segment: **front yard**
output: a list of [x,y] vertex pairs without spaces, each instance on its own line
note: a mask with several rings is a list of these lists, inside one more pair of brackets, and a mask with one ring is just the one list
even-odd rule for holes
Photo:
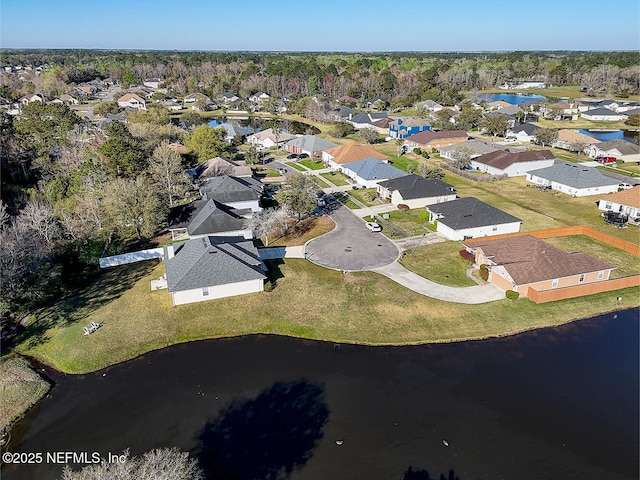
[[464,247],[461,242],[448,241],[421,247],[414,250],[407,250],[400,261],[401,264],[416,274],[440,284],[458,287],[464,287],[478,284],[466,275],[466,270],[471,266],[471,262],[462,258],[459,253]]
[[319,175],[335,186],[344,186],[350,184],[347,177],[340,172],[331,171],[333,172],[328,172],[322,173]]
[[[419,235],[426,233],[430,233],[436,230],[435,225],[428,223],[428,212],[424,209],[412,209],[408,210],[395,210],[387,213],[388,217],[384,219],[406,233],[408,236]],[[395,236],[389,229],[382,230],[385,234]]]

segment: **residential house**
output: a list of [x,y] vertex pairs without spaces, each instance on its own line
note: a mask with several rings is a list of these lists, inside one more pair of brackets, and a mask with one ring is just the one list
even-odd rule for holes
[[295,139],[297,136],[284,132],[280,132],[278,133],[274,132],[273,128],[269,128],[269,129],[258,132],[248,136],[247,140],[249,144],[258,146],[260,148],[270,148],[283,145],[289,141]]
[[333,118],[337,121],[346,121],[350,120],[354,115],[358,113],[356,110],[347,106],[342,106],[333,112]]
[[[507,118],[508,128],[514,128],[519,122],[520,117],[524,116],[524,112],[519,106],[511,105],[513,106],[506,107],[496,110],[490,111],[485,113],[484,116],[502,115]],[[527,116],[530,121],[537,121],[532,118],[532,114],[528,113]]]
[[423,208],[430,204],[448,202],[456,199],[456,191],[452,186],[438,179],[428,179],[418,175],[412,174],[385,181],[379,183],[377,187],[377,192],[380,197],[396,206],[403,204],[412,209],[417,208]]
[[426,208],[430,215],[430,222],[437,224],[436,231],[441,233],[450,240],[462,240],[470,238],[519,232],[522,220],[473,197],[465,197],[441,203],[427,205]]
[[602,174],[594,168],[572,163],[563,163],[557,163],[552,166],[528,172],[526,176],[527,181],[536,185],[553,189],[575,197],[594,195],[598,195],[615,192],[618,190],[619,181],[606,176]]
[[593,158],[600,156],[612,156],[624,162],[640,162],[640,146],[636,144],[620,139],[616,139],[603,142],[596,143],[590,146],[588,155]]
[[146,110],[146,101],[135,93],[127,93],[118,99],[117,101],[119,108],[129,108],[141,110]]
[[499,87],[500,89],[511,90],[517,90],[539,88],[546,88],[546,84],[542,81],[532,80],[526,80],[522,81],[518,80],[509,80]]
[[373,123],[378,120],[387,118],[388,116],[386,112],[370,113],[365,112],[361,112],[351,116],[351,117],[347,122],[352,124],[356,129],[371,128]]
[[382,110],[388,107],[389,103],[390,102],[386,99],[381,97],[375,97],[371,99],[366,103],[366,107],[372,109]]
[[388,134],[391,138],[398,138],[403,139],[407,137],[424,131],[431,130],[431,125],[424,119],[416,117],[403,117],[392,121],[389,125]]
[[632,188],[609,194],[601,197],[598,203],[599,210],[618,212],[623,214],[631,218],[636,218],[640,217],[640,186],[635,186]]
[[618,121],[625,120],[629,117],[622,113],[618,113],[610,109],[601,107],[592,109],[582,112],[581,118],[594,121]]
[[78,92],[82,95],[89,96],[93,95],[97,93],[98,89],[96,86],[89,84],[83,84],[75,87]]
[[254,212],[261,211],[260,200],[263,194],[264,186],[261,182],[251,177],[237,177],[229,175],[224,175],[211,178],[204,183],[201,188],[202,194],[223,204],[239,210],[250,209]]
[[188,204],[177,208],[178,212],[174,220],[169,227],[173,240],[191,239],[206,236],[240,236],[246,239],[253,239],[252,229],[247,227],[247,219],[251,217],[253,212],[250,208],[244,209],[235,209],[210,198],[205,193],[203,197]]
[[375,121],[371,123],[370,128],[380,135],[388,136],[390,124],[394,121],[390,118],[386,117],[387,118],[382,118]]
[[164,255],[168,290],[171,294],[174,306],[244,294],[261,292],[264,290],[265,268],[252,241],[239,237],[222,237],[207,236],[175,244],[169,244],[164,247]]
[[356,183],[366,188],[376,188],[379,182],[397,178],[408,175],[407,173],[391,165],[376,158],[369,157],[361,160],[344,164],[339,166],[338,170],[350,178]]
[[541,128],[530,123],[523,123],[525,124],[518,125],[506,131],[505,136],[505,140],[508,141],[513,138],[515,142],[531,143],[536,141],[535,131]]
[[223,107],[229,113],[243,114],[247,114],[253,111],[252,104],[248,99],[236,98],[236,99],[225,103]]
[[481,156],[471,160],[471,167],[474,169],[490,175],[505,175],[509,177],[522,176],[526,175],[529,171],[536,170],[552,166],[555,162],[555,158],[553,154],[550,150],[534,150],[514,153],[506,151],[495,151]]
[[[573,103],[566,101],[562,101],[547,106],[545,110],[546,115],[549,119],[557,121],[573,121],[577,120],[579,115],[579,111],[577,105]],[[551,114],[553,111],[553,118],[551,118]]]
[[250,101],[256,104],[264,103],[264,102],[268,101],[271,97],[267,93],[263,92],[257,92],[250,96],[249,99]]
[[289,141],[284,145],[284,149],[289,152],[295,154],[306,154],[313,158],[318,158],[322,157],[322,152],[328,150],[337,146],[338,145],[313,135],[303,135]]
[[244,160],[231,160],[220,157],[216,157],[199,164],[195,169],[195,173],[198,178],[203,179],[227,175],[235,177],[252,177],[253,173],[250,166],[248,166]]
[[34,102],[38,102],[42,104],[44,103],[43,97],[37,94],[27,94],[23,96],[17,102],[23,106],[25,106]]
[[434,150],[438,151],[445,147],[464,142],[468,139],[467,131],[459,130],[434,131],[428,130],[410,136],[406,138],[404,143],[410,148],[419,148],[430,151]]
[[474,254],[476,265],[487,265],[489,272],[489,281],[504,290],[512,290],[518,292],[521,297],[528,297],[531,290],[542,291],[588,284],[608,280],[612,271],[615,267],[601,260],[581,252],[566,252],[542,240],[529,235],[524,235],[506,238],[497,238],[476,239],[465,241],[465,248]]
[[591,146],[600,143],[600,140],[582,133],[575,129],[560,129],[558,132],[558,137],[550,146],[574,152],[579,148],[581,153],[587,153]]
[[220,99],[224,104],[228,104],[235,101],[240,99],[240,97],[230,92],[225,92],[221,94]]
[[504,150],[508,148],[506,146],[473,138],[463,142],[444,147],[440,151],[440,156],[450,160],[456,160],[464,155],[468,155],[469,160],[485,154],[500,150]]
[[234,142],[237,137],[244,137],[248,136],[252,131],[234,123],[225,122],[214,127],[215,128],[220,128],[224,129],[226,133],[225,136],[226,140],[230,143]]
[[146,79],[143,81],[143,85],[149,88],[156,89],[158,89],[163,81],[163,79],[157,78],[148,78],[150,79]]
[[510,107],[513,105],[503,100],[498,100],[496,101],[488,102],[486,105],[486,109],[490,111],[503,109],[504,108]]
[[338,169],[340,165],[353,162],[371,157],[380,160],[388,162],[388,158],[384,154],[380,153],[370,146],[360,144],[355,142],[352,142],[337,146],[327,150],[323,151],[322,156],[323,162],[333,169]]
[[443,109],[445,107],[440,104],[434,101],[429,99],[429,100],[419,102],[415,104],[416,109],[419,110],[426,111],[434,113],[439,111]]
[[79,101],[70,95],[68,94],[62,94],[57,98],[51,101],[50,103],[60,103],[66,105],[78,105]]

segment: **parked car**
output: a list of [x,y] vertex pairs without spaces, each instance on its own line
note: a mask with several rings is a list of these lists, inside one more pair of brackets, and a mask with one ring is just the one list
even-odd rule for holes
[[299,159],[305,159],[309,158],[309,155],[304,153],[303,153],[298,156]]
[[599,156],[601,157],[597,157],[596,160],[598,163],[605,164],[615,163],[617,159],[615,157],[609,156]]
[[619,189],[623,189],[624,190],[633,188],[634,187],[630,184],[626,183],[620,183],[618,186]]
[[286,158],[290,160],[293,159],[297,159],[298,157],[298,155],[296,154],[291,154],[286,157]]
[[368,229],[372,232],[378,232],[382,231],[382,228],[378,223],[374,222],[366,222],[365,226]]
[[317,198],[316,200],[317,204],[319,207],[323,207],[326,206],[326,202],[324,198]]
[[287,173],[287,169],[280,167],[281,168],[277,168],[278,173],[281,175],[285,175]]

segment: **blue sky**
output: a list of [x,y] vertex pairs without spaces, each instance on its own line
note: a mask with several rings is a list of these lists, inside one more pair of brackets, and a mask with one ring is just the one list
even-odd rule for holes
[[310,2],[303,0],[248,0],[237,2],[226,0],[190,0],[172,1],[112,0],[100,2],[73,0],[0,0],[0,48],[90,48],[113,49],[286,51],[491,51],[536,50],[640,50],[640,0],[540,0],[521,2],[510,0],[392,0],[323,0]]

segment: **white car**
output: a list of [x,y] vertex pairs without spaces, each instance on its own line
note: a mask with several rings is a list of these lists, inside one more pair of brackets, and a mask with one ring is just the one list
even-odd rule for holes
[[366,228],[370,230],[372,232],[378,232],[382,231],[382,228],[378,223],[374,222],[366,222],[365,224]]
[[317,204],[319,207],[323,207],[326,206],[326,201],[322,198],[317,198]]

